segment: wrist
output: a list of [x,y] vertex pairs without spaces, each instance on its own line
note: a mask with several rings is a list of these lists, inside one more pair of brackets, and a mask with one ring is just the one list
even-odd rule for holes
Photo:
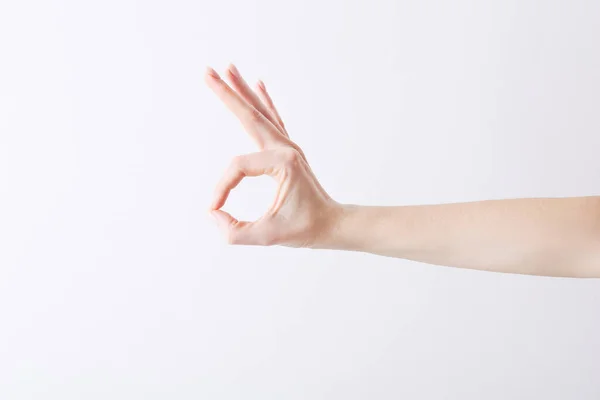
[[322,223],[312,239],[314,239],[309,247],[316,249],[344,249],[344,238],[346,234],[346,230],[348,226],[348,222],[351,218],[351,215],[357,210],[358,206],[342,204],[336,202],[332,200],[330,204],[324,210],[322,214]]

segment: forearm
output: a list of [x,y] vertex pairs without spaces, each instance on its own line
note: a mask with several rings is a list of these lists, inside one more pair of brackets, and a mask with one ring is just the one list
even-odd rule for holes
[[576,198],[495,200],[467,203],[416,206],[380,207],[343,206],[334,228],[316,247],[361,251],[435,264],[492,271],[554,276],[600,277],[600,197],[582,197]]

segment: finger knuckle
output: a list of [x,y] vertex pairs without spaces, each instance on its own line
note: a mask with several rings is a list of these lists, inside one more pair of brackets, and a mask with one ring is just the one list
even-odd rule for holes
[[299,147],[296,143],[292,142],[291,146],[298,152],[300,157],[305,159],[305,155],[303,151],[300,146]]
[[282,152],[281,156],[284,163],[284,164],[289,166],[294,165],[299,161],[300,157],[300,155],[298,151],[292,147],[286,147],[286,148],[282,150]]
[[230,168],[233,170],[237,170],[241,169],[244,163],[244,156],[240,155],[233,157],[230,164]]

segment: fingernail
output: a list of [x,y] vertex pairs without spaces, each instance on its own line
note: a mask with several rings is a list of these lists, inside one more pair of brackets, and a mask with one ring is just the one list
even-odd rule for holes
[[236,77],[240,77],[240,74],[238,70],[234,64],[230,64],[229,69],[232,74]]
[[266,91],[266,87],[263,81],[261,79],[260,81],[259,79],[258,84],[261,89]]
[[220,77],[218,73],[212,68],[211,67],[207,67],[206,72],[209,75],[217,79],[220,79]]

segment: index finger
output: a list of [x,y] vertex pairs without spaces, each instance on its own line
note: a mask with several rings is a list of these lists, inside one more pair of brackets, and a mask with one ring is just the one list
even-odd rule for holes
[[261,152],[248,154],[241,156],[235,157],[216,187],[211,207],[213,209],[220,209],[225,203],[231,191],[246,177],[254,177],[262,175],[267,175],[274,176],[278,166],[282,161],[280,152],[276,150],[268,150]]
[[273,124],[258,110],[249,104],[226,83],[220,77],[214,69],[208,67],[205,76],[205,80],[207,84],[213,91],[234,114],[240,121],[245,129],[258,145],[262,149],[267,147],[271,144],[276,143],[281,136]]

